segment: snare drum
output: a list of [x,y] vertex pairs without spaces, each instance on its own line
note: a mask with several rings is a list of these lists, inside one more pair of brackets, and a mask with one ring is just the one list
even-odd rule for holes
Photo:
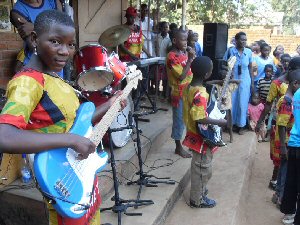
[[107,50],[103,46],[96,44],[91,44],[86,46],[81,47],[76,53],[74,57],[74,62],[78,76],[77,81],[78,86],[82,89],[88,91],[96,91],[100,90],[109,85],[110,85],[113,80],[113,74],[109,67],[108,63]]
[[119,58],[117,54],[113,52],[110,56],[108,60],[109,65],[111,70],[112,70],[114,74],[114,78],[112,83],[111,86],[111,87],[115,87],[119,85],[121,82],[126,76],[126,72],[127,68],[126,64],[120,61]]

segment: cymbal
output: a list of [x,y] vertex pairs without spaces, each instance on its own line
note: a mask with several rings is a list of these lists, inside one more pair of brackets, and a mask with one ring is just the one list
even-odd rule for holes
[[109,48],[118,46],[126,41],[130,35],[130,30],[127,26],[123,25],[117,25],[112,27],[111,27],[103,32],[99,38],[98,42],[105,47]]

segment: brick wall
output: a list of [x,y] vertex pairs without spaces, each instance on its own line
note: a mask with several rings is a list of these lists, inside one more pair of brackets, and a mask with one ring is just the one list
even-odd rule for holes
[[[250,28],[252,29],[229,29],[229,32],[228,41],[237,33],[241,31],[245,32],[247,34],[248,44],[250,44],[255,41],[258,40],[262,39],[272,46],[273,51],[278,44],[282,44],[285,48],[285,52],[293,55],[295,52],[297,46],[300,45],[300,36],[292,35],[278,35],[272,34],[272,29],[254,28]],[[188,28],[198,32],[199,34],[199,39],[202,43],[203,37],[203,25],[188,25]]]
[[20,49],[21,49],[23,45],[23,41],[22,40],[17,33],[7,32],[0,32],[0,88],[5,88],[7,83],[14,74],[13,71],[13,67],[15,63],[17,54]]

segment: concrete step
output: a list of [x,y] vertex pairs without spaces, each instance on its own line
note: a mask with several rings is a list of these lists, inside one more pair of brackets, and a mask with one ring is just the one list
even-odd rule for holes
[[[16,180],[15,182],[5,188],[0,190],[0,224],[2,225],[1,222],[6,225],[44,225],[48,224],[47,214],[47,210],[44,203],[43,198],[39,191],[35,187],[33,183],[28,186],[22,185],[20,181]],[[171,110],[168,111],[159,111],[155,114],[153,114],[143,117],[150,119],[150,123],[139,122],[140,128],[143,132],[143,137],[141,137],[142,153],[143,159],[146,158],[150,149],[158,149],[170,135],[171,131],[170,127],[171,125]],[[131,177],[136,172],[137,160],[135,143],[131,140],[122,148],[116,149],[114,150],[117,166],[116,164],[120,182],[123,182]],[[101,191],[101,195],[104,201],[112,192],[113,184],[110,173],[101,172],[99,175],[99,186]],[[105,169],[108,171],[112,169],[109,164]],[[167,104],[165,107],[171,109]]]
[[167,219],[165,225],[182,225],[186,224],[193,225],[205,224],[210,225],[237,225],[248,224],[243,222],[246,217],[247,210],[251,210],[245,207],[249,184],[254,158],[257,141],[254,132],[248,132],[244,135],[234,135],[234,143],[229,144],[227,148],[222,148],[217,152],[215,153],[213,163],[213,175],[208,184],[209,196],[217,201],[217,206],[209,209],[201,209],[191,208],[186,204],[189,203],[189,197],[190,185],[184,190],[183,194],[174,207]]
[[[162,181],[169,181],[169,179],[158,180],[155,177],[170,177],[170,179],[175,181],[175,185],[161,183],[157,184],[157,187],[150,187],[142,186],[141,196],[140,199],[145,200],[153,200],[154,204],[152,205],[138,207],[138,209],[128,208],[127,213],[142,213],[142,216],[127,216],[122,213],[121,217],[122,225],[133,225],[131,224],[146,225],[163,224],[163,222],[184,189],[190,178],[190,163],[191,159],[184,159],[174,154],[175,144],[173,140],[170,137],[160,148],[150,152],[145,162],[144,169],[145,172],[149,171],[150,174],[155,176],[149,180]],[[124,199],[137,199],[137,195],[139,188],[138,184],[130,185],[123,184],[119,186],[120,193],[120,197]],[[117,224],[118,218],[117,214],[111,211],[106,211],[101,213],[101,217],[102,223],[106,223]],[[114,205],[114,202],[109,199],[104,201],[101,208],[110,207]],[[158,168],[152,171],[151,166]],[[136,176],[132,179],[136,180],[140,177]],[[110,196],[113,197],[114,193]]]

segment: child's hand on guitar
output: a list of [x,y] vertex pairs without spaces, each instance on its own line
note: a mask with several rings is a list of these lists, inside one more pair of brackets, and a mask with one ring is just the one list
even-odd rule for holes
[[79,160],[86,159],[91,153],[95,152],[96,148],[95,144],[87,138],[78,135],[70,134],[71,135],[70,140],[71,138],[70,142],[74,144],[72,144],[72,149],[74,149],[78,154],[77,159]]
[[[123,91],[118,91],[109,99],[110,105],[111,106],[112,106],[114,102],[115,102],[117,98],[123,94]],[[121,110],[123,110],[127,105],[127,101],[126,99],[122,99],[120,100]]]

